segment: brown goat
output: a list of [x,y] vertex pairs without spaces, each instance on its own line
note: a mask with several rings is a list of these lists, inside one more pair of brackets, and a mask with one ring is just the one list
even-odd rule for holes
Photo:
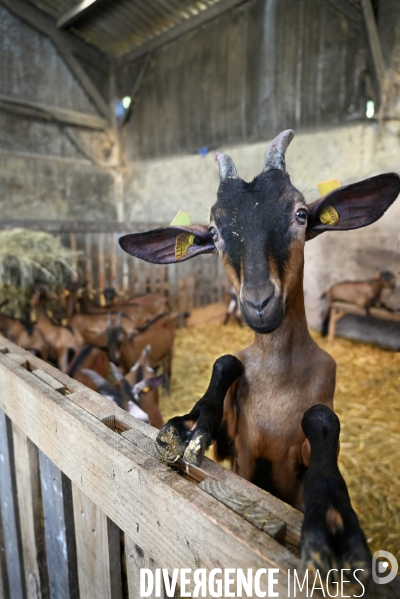
[[271,144],[266,156],[263,172],[249,183],[239,178],[232,158],[219,153],[220,185],[216,202],[211,209],[209,225],[171,226],[122,237],[119,244],[128,253],[151,262],[166,264],[186,260],[202,253],[218,252],[239,297],[242,315],[255,334],[255,342],[237,355],[224,355],[215,362],[208,390],[189,413],[169,420],[158,435],[157,444],[163,459],[173,461],[180,457],[191,463],[199,464],[207,447],[215,440],[218,458],[228,458],[237,473],[305,512],[302,530],[302,558],[304,566],[316,569],[323,575],[333,568],[361,569],[357,578],[367,580],[370,570],[370,557],[366,541],[351,505],[346,485],[337,467],[340,424],[333,410],[336,365],[333,359],[315,343],[308,331],[304,302],[303,281],[305,241],[327,231],[355,229],[376,221],[394,201],[400,190],[400,180],[397,174],[382,175],[336,189],[307,206],[303,196],[292,184],[285,168],[285,151],[294,133],[289,130],[280,134]]
[[359,307],[366,310],[366,315],[372,306],[381,306],[381,296],[384,289],[394,290],[395,284],[395,276],[392,272],[386,271],[382,271],[377,278],[364,281],[346,281],[338,283],[329,288],[322,296],[326,298],[326,304],[322,318],[323,322],[322,331],[323,336],[327,334],[328,325],[331,306],[333,301],[340,301],[355,304]]
[[46,300],[49,298],[58,300],[58,297],[43,286],[38,286],[35,291],[31,299],[31,307],[36,309],[37,320],[36,327],[44,337],[49,349],[49,358],[55,361],[62,372],[67,372],[69,362],[76,356],[81,349],[84,343],[83,338],[79,332],[71,327],[66,327],[53,323],[47,315],[46,308]]
[[[151,352],[151,347],[148,343],[143,350],[139,359],[125,376],[125,378],[131,386],[133,386],[143,380],[154,377],[155,373],[154,369],[150,365],[149,356]],[[158,388],[153,388],[141,397],[140,407],[149,415],[150,424],[159,429],[163,426],[164,422],[159,407],[159,397]]]
[[84,347],[69,366],[67,374],[93,390],[97,390],[97,387],[91,378],[81,371],[85,369],[90,369],[106,379],[108,377],[110,369],[110,362],[108,353],[98,347],[90,345]]
[[121,346],[121,353],[120,364],[127,373],[139,359],[143,350],[148,345],[152,346],[148,358],[150,367],[160,364],[163,364],[164,376],[164,388],[167,394],[169,394],[172,365],[173,351],[173,346],[176,330],[174,314],[168,314],[157,317],[150,323],[141,328],[136,335],[133,335],[131,339],[125,339]]
[[0,313],[0,331],[4,336],[26,350],[34,352],[37,355],[44,360],[48,361],[48,345],[43,335],[40,331],[34,324],[15,319]]

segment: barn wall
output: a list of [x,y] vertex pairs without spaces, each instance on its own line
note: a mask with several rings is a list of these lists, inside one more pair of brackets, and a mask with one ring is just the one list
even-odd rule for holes
[[[305,195],[308,203],[319,197],[315,183],[336,178],[344,185],[383,172],[400,171],[400,149],[399,122],[386,122],[380,130],[376,123],[357,124],[323,130],[318,132],[297,134],[287,152],[287,167],[293,182]],[[180,208],[189,212],[193,222],[206,223],[210,206],[215,201],[219,178],[213,152],[204,157],[197,156],[186,156],[139,162],[132,168],[126,169],[124,176],[124,205],[125,219],[130,222],[147,220],[166,224],[170,222]],[[331,285],[340,280],[375,276],[378,269],[391,269],[398,273],[400,261],[400,200],[397,200],[382,219],[368,228],[353,232],[327,233],[307,243],[305,256],[306,260],[305,279],[306,301],[309,320],[312,326],[318,327],[322,308],[321,293]],[[234,160],[240,177],[249,181],[261,171],[268,141],[258,143],[236,146],[223,146],[217,150],[228,152]]]
[[55,107],[99,116],[95,107],[67,67],[50,40],[20,20],[0,4],[0,207],[2,218],[117,220],[117,211],[115,197],[115,182],[116,176],[110,166],[115,163],[114,142],[109,132],[96,131],[80,127],[63,125],[50,118],[48,113],[16,106],[4,101],[5,97],[38,103],[51,109]]
[[[141,86],[132,117],[125,131],[126,161],[197,152],[204,145],[212,149],[223,144],[247,143],[269,138],[278,130],[291,127],[301,131],[352,122],[365,118],[367,53],[362,22],[352,20],[326,0],[252,0],[155,51]],[[121,95],[131,93],[133,79],[138,70],[138,63],[123,69],[118,76]]]

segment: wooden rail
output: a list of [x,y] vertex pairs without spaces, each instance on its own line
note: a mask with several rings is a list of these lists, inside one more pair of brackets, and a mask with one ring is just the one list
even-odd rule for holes
[[[337,324],[343,317],[349,314],[367,316],[366,310],[354,304],[344,302],[336,301],[331,303],[330,312],[328,336],[329,341],[333,341],[335,337]],[[400,314],[395,312],[391,312],[387,309],[370,307],[368,315],[375,318],[400,323]]]
[[[181,461],[175,469],[159,461],[154,442],[156,430],[119,409],[111,402],[0,336],[0,599],[106,599],[139,598],[139,573],[141,568],[165,568],[172,577],[174,569],[222,568],[246,569],[277,568],[279,572],[274,591],[287,598],[288,571],[299,571],[298,549],[302,517],[299,512],[208,459],[197,469]],[[392,585],[382,585],[365,597],[400,597],[388,592]],[[267,592],[267,576],[260,578],[260,589]],[[193,577],[186,589],[193,593]],[[161,597],[173,596],[162,589]],[[304,593],[297,591],[296,597],[306,597]]]

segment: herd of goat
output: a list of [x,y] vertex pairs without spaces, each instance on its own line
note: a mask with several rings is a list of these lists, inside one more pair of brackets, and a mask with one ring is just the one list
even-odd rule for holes
[[[112,400],[125,410],[159,428],[164,424],[158,406],[158,386],[163,382],[165,393],[169,394],[176,314],[169,312],[166,297],[159,294],[149,294],[130,300],[121,300],[112,288],[104,289],[105,307],[97,304],[86,284],[73,283],[58,296],[43,285],[38,285],[34,288],[30,301],[30,307],[36,311],[35,323],[11,317],[0,312],[0,331],[7,338],[45,360],[57,365],[60,370]],[[52,300],[61,309],[57,321],[50,315],[49,304]],[[156,376],[154,366],[162,365],[163,375]]]

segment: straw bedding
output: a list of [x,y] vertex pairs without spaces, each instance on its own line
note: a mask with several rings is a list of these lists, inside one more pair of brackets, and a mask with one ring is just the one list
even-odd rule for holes
[[[400,353],[391,353],[375,347],[338,338],[331,345],[317,333],[311,333],[316,341],[331,354],[338,364],[335,409],[341,421],[342,430],[341,438],[340,469],[348,485],[353,505],[359,517],[372,552],[383,548],[400,558]],[[247,328],[217,325],[190,329],[180,329],[177,334],[173,369],[172,394],[170,398],[161,398],[161,409],[165,419],[187,412],[206,389],[210,377],[212,365],[216,358],[225,353],[231,353],[250,344],[254,334]]]

